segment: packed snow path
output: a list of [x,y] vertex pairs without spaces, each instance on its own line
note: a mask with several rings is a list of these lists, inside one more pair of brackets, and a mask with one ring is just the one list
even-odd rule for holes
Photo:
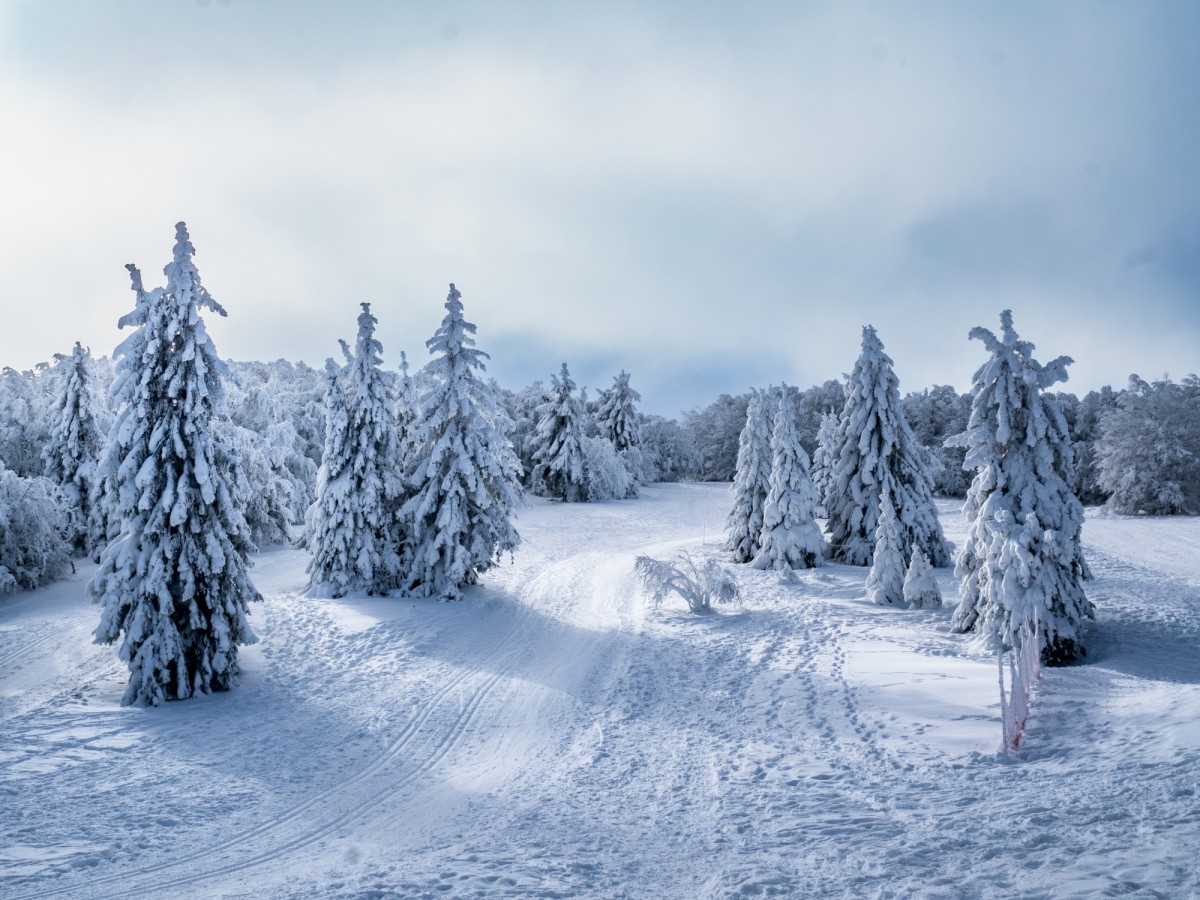
[[[1200,892],[1200,575],[1200,520],[1089,518],[1083,535],[1097,578],[1088,588],[1099,609],[1088,665],[1045,671],[1022,751],[1014,760],[1001,754],[995,662],[946,630],[950,611],[881,610],[862,597],[866,570],[832,565],[782,585],[776,575],[738,566],[744,598],[709,617],[693,617],[674,604],[649,609],[631,574],[635,555],[669,556],[678,546],[717,554],[729,495],[725,485],[652,486],[640,500],[588,506],[535,502],[519,519],[526,542],[515,557],[457,604],[374,598],[303,598],[304,556],[286,549],[260,555],[253,576],[266,598],[252,618],[262,642],[243,651],[243,684],[232,692],[144,710],[117,706],[127,675],[111,649],[90,645],[98,611],[82,598],[89,569],[47,590],[0,599],[0,896],[512,897],[875,896],[1183,896]],[[955,504],[942,504],[947,537],[962,539]],[[954,602],[953,576],[942,570],[941,589]]]

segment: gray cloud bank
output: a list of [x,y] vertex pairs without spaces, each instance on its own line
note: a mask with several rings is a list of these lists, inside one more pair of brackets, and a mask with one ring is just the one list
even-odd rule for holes
[[1047,356],[1074,355],[1071,390],[1123,383],[1129,373],[1182,375],[1200,368],[1200,207],[1194,86],[1200,83],[1200,6],[1187,3],[616,4],[336,4],[241,0],[224,3],[17,1],[0,6],[0,102],[6,133],[0,145],[0,295],[6,308],[0,362],[22,368],[82,340],[107,354],[119,339],[114,322],[130,305],[122,264],[133,261],[155,274],[168,259],[174,221],[188,220],[205,282],[231,315],[211,329],[224,356],[321,360],[352,332],[359,300],[373,300],[388,361],[422,360],[450,280],[457,283],[499,380],[515,388],[568,362],[597,388],[625,367],[651,410],[670,413],[770,380],[808,385],[850,370],[864,322],[877,325],[907,390],[944,382],[965,389],[983,353],[965,334],[1012,306],[1018,329]]

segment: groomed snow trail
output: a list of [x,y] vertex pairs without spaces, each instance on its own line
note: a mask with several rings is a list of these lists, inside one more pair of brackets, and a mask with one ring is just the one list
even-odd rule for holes
[[[635,555],[669,556],[678,546],[718,555],[729,492],[721,485],[652,486],[640,500],[590,506],[534,502],[518,521],[526,544],[457,605],[362,597],[329,600],[302,597],[304,556],[286,549],[261,555],[253,575],[265,598],[252,619],[262,643],[243,650],[243,684],[232,692],[149,710],[119,708],[125,674],[112,649],[89,644],[97,612],[81,598],[88,571],[43,591],[0,600],[0,896],[363,897],[1097,896],[1181,896],[1200,892],[1195,849],[1200,846],[1200,590],[1193,570],[1200,539],[1200,521],[1089,518],[1084,535],[1097,577],[1088,587],[1099,608],[1088,665],[1045,672],[1020,756],[1001,755],[994,660],[947,631],[949,611],[882,610],[863,599],[864,569],[835,566],[799,575],[796,585],[738,566],[745,596],[712,616],[694,618],[672,603],[649,609],[631,574]],[[948,538],[962,537],[955,505],[941,508]],[[953,576],[940,571],[942,591],[954,603]]]

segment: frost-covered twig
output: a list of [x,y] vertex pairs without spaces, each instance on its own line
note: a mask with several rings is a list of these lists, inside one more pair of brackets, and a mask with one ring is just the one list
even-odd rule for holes
[[712,611],[714,602],[723,603],[735,599],[739,593],[737,582],[728,571],[715,560],[709,558],[702,565],[684,549],[675,554],[674,561],[662,561],[646,556],[638,557],[635,563],[635,570],[645,586],[653,592],[652,598],[657,605],[669,593],[675,593],[684,599],[692,613],[708,613]]

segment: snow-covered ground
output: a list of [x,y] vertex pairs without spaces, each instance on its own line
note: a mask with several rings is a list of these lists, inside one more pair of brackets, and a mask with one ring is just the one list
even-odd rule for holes
[[[253,572],[266,601],[253,610],[260,643],[243,651],[243,684],[232,692],[144,710],[118,706],[126,674],[113,649],[90,644],[98,612],[82,596],[91,567],[46,590],[0,599],[0,896],[98,897],[553,897],[910,896],[943,897],[1196,896],[1200,880],[1200,519],[1089,518],[1084,533],[1098,610],[1087,665],[1045,671],[1022,749],[1015,757],[1001,755],[996,663],[947,630],[949,611],[889,611],[864,601],[865,569],[836,566],[799,575],[796,585],[739,566],[743,599],[709,617],[690,616],[679,603],[649,608],[631,573],[636,554],[667,557],[679,546],[717,553],[729,493],[721,484],[649,487],[641,500],[591,505],[534,502],[519,518],[525,542],[515,558],[456,604],[362,597],[334,600],[301,597],[305,557],[291,549],[262,553]],[[963,535],[955,504],[942,504],[943,523],[952,541]],[[940,571],[941,590],[954,603],[953,575]]]

